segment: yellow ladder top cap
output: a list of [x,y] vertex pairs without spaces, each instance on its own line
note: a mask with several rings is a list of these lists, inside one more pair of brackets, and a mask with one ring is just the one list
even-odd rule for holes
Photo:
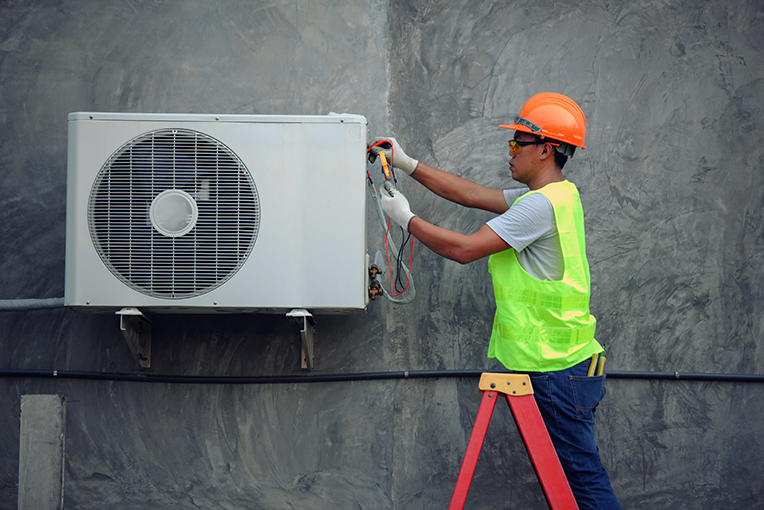
[[479,387],[480,391],[494,391],[511,396],[533,395],[533,391],[530,378],[527,374],[483,373],[480,378]]

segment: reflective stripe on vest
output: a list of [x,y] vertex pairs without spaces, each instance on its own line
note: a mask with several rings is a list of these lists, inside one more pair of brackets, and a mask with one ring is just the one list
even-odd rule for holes
[[604,350],[594,338],[596,320],[589,312],[590,284],[589,266],[586,258],[583,213],[579,195],[575,186],[567,181],[562,181],[525,194],[519,200],[531,193],[542,193],[552,204],[564,262],[564,273],[561,281],[542,281],[528,274],[519,263],[514,248],[492,255],[489,259],[489,270],[492,275],[497,308],[489,348],[488,356],[497,358],[509,369],[528,372],[564,370]]

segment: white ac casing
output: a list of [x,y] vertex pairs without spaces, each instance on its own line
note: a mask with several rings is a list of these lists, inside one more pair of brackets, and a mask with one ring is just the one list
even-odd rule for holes
[[130,306],[153,312],[178,313],[253,312],[282,313],[300,307],[316,313],[343,313],[365,310],[368,303],[368,261],[365,226],[367,121],[363,116],[348,114],[308,116],[96,113],[80,112],[68,115],[68,158],[65,305],[77,311],[109,312]]

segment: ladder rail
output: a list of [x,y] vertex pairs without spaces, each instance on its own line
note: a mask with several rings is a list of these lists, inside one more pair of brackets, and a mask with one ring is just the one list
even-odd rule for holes
[[552,510],[578,510],[577,504],[550,437],[533,395],[514,396],[505,395],[516,424],[524,443],[549,507]]
[[498,396],[498,392],[494,391],[485,391],[483,396],[462,464],[449,508],[449,510],[461,510],[463,509],[476,466],[484,441],[487,430]]

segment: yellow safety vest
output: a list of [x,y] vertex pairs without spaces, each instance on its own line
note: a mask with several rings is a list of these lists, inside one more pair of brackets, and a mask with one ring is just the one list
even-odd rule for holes
[[552,204],[564,261],[564,273],[561,281],[542,281],[528,274],[520,265],[514,247],[489,257],[489,270],[492,276],[497,307],[487,357],[499,359],[508,369],[526,372],[546,372],[566,369],[598,353],[603,352],[603,348],[594,338],[596,319],[589,314],[590,278],[588,262],[586,257],[583,212],[577,187],[568,181],[561,181],[525,194],[542,193]]

